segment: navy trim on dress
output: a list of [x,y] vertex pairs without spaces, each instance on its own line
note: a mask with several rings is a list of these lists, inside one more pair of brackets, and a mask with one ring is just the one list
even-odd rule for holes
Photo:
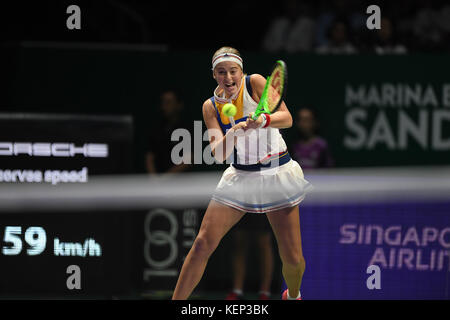
[[248,75],[245,80],[246,81],[246,85],[247,91],[250,96],[251,98],[252,96],[252,89],[250,79],[250,77],[252,76]]
[[257,164],[245,165],[234,163],[232,165],[234,168],[245,171],[259,171],[262,169],[273,168],[284,165],[285,164],[291,160],[290,154],[287,150],[286,152],[282,154],[279,158],[273,160],[266,164],[258,163]]

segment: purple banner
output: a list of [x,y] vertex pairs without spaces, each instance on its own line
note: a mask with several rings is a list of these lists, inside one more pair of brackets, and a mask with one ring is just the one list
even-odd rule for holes
[[[450,202],[440,203],[403,203],[343,205],[300,205],[300,214],[303,248],[306,264],[306,268],[301,289],[304,299],[450,299]],[[371,264],[379,267],[374,267],[367,269]]]

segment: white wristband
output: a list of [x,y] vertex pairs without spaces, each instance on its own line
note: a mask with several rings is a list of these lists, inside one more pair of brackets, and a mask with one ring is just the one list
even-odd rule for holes
[[265,114],[263,113],[262,112],[261,116],[263,119],[263,120],[260,126],[259,127],[259,128],[263,128],[265,125],[267,121],[267,118]]

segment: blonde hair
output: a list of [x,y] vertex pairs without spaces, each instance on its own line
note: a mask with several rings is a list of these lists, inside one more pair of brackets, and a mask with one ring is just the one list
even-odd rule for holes
[[215,52],[212,58],[213,61],[218,55],[225,53],[230,53],[235,54],[242,58],[240,52],[236,49],[232,47],[227,46],[223,46],[225,47],[222,47]]

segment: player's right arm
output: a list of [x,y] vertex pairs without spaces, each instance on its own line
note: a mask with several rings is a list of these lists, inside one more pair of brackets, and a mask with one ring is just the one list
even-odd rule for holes
[[246,128],[246,122],[241,122],[232,127],[225,135],[223,133],[216,116],[216,111],[210,99],[209,99],[204,102],[203,107],[203,115],[204,121],[208,131],[209,140],[212,152],[214,156],[219,162],[223,162],[230,156],[233,151],[236,142],[236,138],[235,131]]

